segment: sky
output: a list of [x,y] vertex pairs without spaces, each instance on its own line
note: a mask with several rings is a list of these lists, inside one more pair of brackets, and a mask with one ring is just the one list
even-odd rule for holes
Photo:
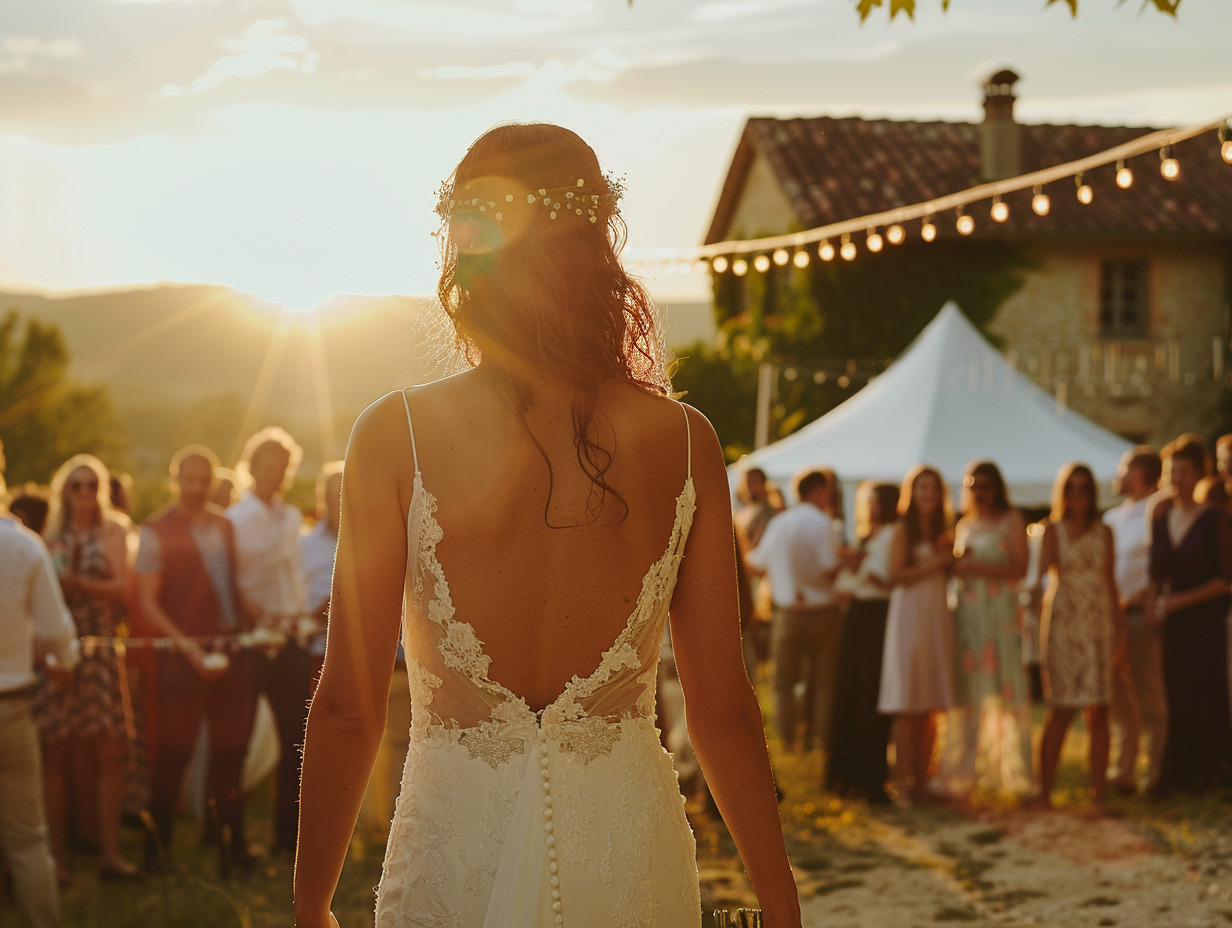
[[[606,169],[624,178],[630,255],[700,244],[744,121],[749,115],[831,115],[979,121],[982,78],[1007,65],[1021,75],[1016,113],[1020,121],[1181,127],[1232,112],[1232,71],[1225,54],[1232,23],[1230,0],[1184,0],[1177,20],[1140,7],[1141,0],[1081,0],[1079,17],[1043,0],[950,0],[919,0],[915,20],[876,11],[861,25],[853,0],[577,0],[0,0],[0,289],[78,290],[171,281],[225,284],[297,310],[308,310],[337,292],[421,295],[435,289],[435,193],[473,139],[494,123],[544,119],[570,127],[593,145]],[[706,298],[707,282],[666,265],[634,263],[661,299]]]

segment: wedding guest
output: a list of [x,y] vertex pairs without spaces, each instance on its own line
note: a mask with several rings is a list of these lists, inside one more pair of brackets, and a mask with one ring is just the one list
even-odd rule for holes
[[971,788],[978,782],[999,792],[1026,793],[1031,787],[1030,691],[1023,661],[1023,640],[1018,587],[1026,572],[1028,559],[1026,527],[1020,513],[1011,506],[1005,483],[998,467],[991,461],[977,461],[969,466],[963,481],[963,513],[955,529],[956,606],[954,616],[955,656],[955,745],[946,752],[956,759],[951,775],[960,788]]
[[899,498],[900,517],[893,529],[889,576],[891,587],[877,711],[893,716],[892,735],[895,746],[895,802],[905,809],[927,798],[926,789],[933,750],[936,713],[953,705],[952,655],[953,651],[953,622],[945,591],[954,560],[951,510],[946,486],[938,470],[923,465],[912,468],[903,482]]
[[1215,473],[1225,479],[1232,479],[1232,434],[1223,434],[1216,440],[1215,453]]
[[773,612],[773,600],[768,582],[763,577],[748,573],[747,554],[759,544],[767,524],[780,510],[770,499],[771,488],[763,469],[755,467],[742,472],[737,488],[737,496],[741,505],[733,517],[738,552],[749,581],[753,609],[747,614],[742,614],[742,624],[746,631],[743,641],[747,669],[751,679],[755,679],[757,666],[769,657]]
[[1163,677],[1161,630],[1145,622],[1150,580],[1150,526],[1146,517],[1149,500],[1158,490],[1161,468],[1160,456],[1147,446],[1138,446],[1125,452],[1118,467],[1116,490],[1126,498],[1120,505],[1105,512],[1103,520],[1113,531],[1116,560],[1116,583],[1119,603],[1125,617],[1126,650],[1114,661],[1109,719],[1117,748],[1109,772],[1112,788],[1124,796],[1134,795],[1138,790],[1137,771],[1142,735],[1146,738],[1147,788],[1152,790],[1158,779],[1166,735],[1167,711]]
[[303,569],[308,607],[305,615],[319,622],[320,630],[312,635],[307,644],[312,661],[311,679],[315,679],[324,655],[324,630],[328,615],[332,578],[338,538],[343,466],[343,461],[334,461],[323,466],[316,481],[316,521],[312,529],[299,538],[300,561]]
[[10,514],[21,521],[25,526],[40,537],[45,527],[50,505],[49,501],[43,493],[33,486],[21,489],[13,496],[9,503],[8,508]]
[[1168,512],[1156,513],[1151,527],[1150,590],[1145,609],[1147,622],[1162,627],[1164,679],[1168,718],[1167,734],[1155,795],[1163,797],[1175,791],[1199,792],[1232,784],[1232,725],[1229,721],[1227,651],[1228,584],[1232,579],[1232,522],[1226,514],[1194,499],[1194,488],[1210,467],[1206,447],[1197,436],[1185,433],[1162,450],[1166,482],[1175,490]]
[[[42,792],[38,735],[31,699],[35,684],[35,665],[50,657],[58,673],[69,674],[77,663],[76,630],[56,579],[54,566],[42,539],[0,508],[0,785],[0,846],[11,877],[13,899],[20,913],[33,928],[57,928],[60,924],[60,902],[55,863],[51,853]],[[0,444],[0,502],[5,497],[3,448]]]
[[51,503],[45,535],[78,635],[87,638],[80,663],[70,683],[45,674],[35,697],[43,750],[46,800],[53,849],[62,878],[68,877],[65,838],[74,753],[92,774],[96,803],[97,829],[101,852],[100,875],[109,879],[130,879],[138,870],[122,856],[119,839],[123,800],[127,727],[116,638],[118,620],[127,595],[127,555],[125,526],[112,514],[108,471],[96,457],[83,454],[72,457],[58,469],[51,483]]
[[245,626],[235,577],[236,556],[233,526],[208,500],[217,459],[209,448],[190,445],[175,454],[169,467],[173,501],[150,517],[142,527],[135,571],[142,614],[155,635],[170,640],[173,650],[157,653],[159,740],[152,771],[151,808],[158,844],[148,847],[147,864],[155,869],[162,867],[171,848],[179,788],[203,720],[209,725],[206,795],[213,835],[219,846],[224,873],[233,863],[245,869],[251,866],[245,833],[241,776],[254,716],[255,700],[252,651],[226,648],[224,639]]
[[[842,622],[841,611],[833,583],[840,565],[832,520],[824,508],[831,498],[826,476],[817,469],[800,474],[796,482],[797,503],[770,521],[758,546],[747,554],[746,563],[752,571],[767,577],[774,605],[772,644],[777,725],[786,751],[795,751],[799,734],[804,751],[810,750],[814,734],[823,746],[828,744]],[[804,683],[804,702],[795,693],[799,683]]]
[[271,426],[256,433],[247,442],[237,469],[240,479],[250,487],[241,500],[225,511],[234,528],[237,557],[237,581],[243,609],[254,619],[257,628],[269,630],[285,640],[269,658],[256,662],[257,691],[267,698],[274,715],[280,754],[275,779],[274,848],[294,855],[298,823],[299,762],[311,688],[311,656],[297,639],[300,619],[304,617],[308,606],[299,556],[301,512],[284,501],[281,494],[289,486],[302,458],[302,449],[285,430]]
[[829,791],[856,796],[876,804],[890,801],[885,790],[890,719],[877,711],[890,587],[890,552],[900,488],[892,484],[865,481],[858,487],[855,500],[858,545],[850,560],[851,570],[840,573],[836,588],[848,599],[843,624],[832,727],[823,787]]
[[1108,705],[1110,700],[1114,639],[1122,634],[1115,578],[1115,554],[1112,530],[1100,520],[1094,475],[1086,465],[1073,462],[1061,468],[1054,483],[1051,514],[1043,535],[1040,568],[1049,578],[1042,623],[1043,681],[1048,710],[1040,748],[1040,807],[1049,807],[1061,750],[1069,726],[1078,710],[1084,710],[1089,742],[1089,789],[1096,804],[1104,803],[1109,750]]
[[238,501],[241,495],[241,480],[234,470],[221,466],[215,469],[213,488],[208,502],[224,510],[228,509]]

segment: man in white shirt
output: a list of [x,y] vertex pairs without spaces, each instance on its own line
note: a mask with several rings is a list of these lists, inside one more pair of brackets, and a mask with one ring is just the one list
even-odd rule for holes
[[1167,726],[1167,709],[1162,670],[1162,631],[1147,624],[1143,607],[1149,590],[1150,537],[1149,506],[1152,495],[1157,492],[1161,471],[1160,456],[1146,446],[1139,446],[1124,453],[1117,472],[1118,489],[1126,500],[1104,514],[1104,522],[1114,531],[1115,571],[1119,598],[1126,617],[1127,647],[1113,669],[1111,701],[1111,722],[1117,745],[1108,776],[1114,790],[1128,796],[1137,792],[1136,771],[1141,733],[1147,735],[1148,791],[1158,778]]
[[311,660],[307,651],[296,641],[300,620],[305,618],[308,605],[299,555],[302,514],[282,499],[282,491],[291,484],[303,451],[289,434],[275,426],[257,432],[246,444],[237,472],[251,486],[242,498],[225,512],[234,527],[237,562],[236,578],[242,605],[257,627],[284,634],[286,642],[257,663],[257,691],[267,697],[274,716],[279,745],[279,758],[276,774],[274,847],[295,854],[298,825],[299,766],[310,691]]
[[[769,521],[758,545],[746,555],[747,566],[768,578],[774,609],[771,649],[775,668],[776,719],[785,748],[794,751],[798,726],[804,722],[803,747],[808,751],[815,736],[824,748],[828,745],[842,623],[840,604],[833,585],[840,564],[832,520],[823,509],[829,498],[829,481],[825,474],[817,470],[804,473],[795,481],[798,503]],[[801,704],[795,690],[802,681],[805,685],[804,700]]]
[[[31,697],[35,681],[36,650],[53,657],[59,672],[71,671],[77,660],[76,629],[64,601],[51,559],[41,539],[0,509],[0,847],[11,871],[16,905],[35,928],[54,928],[60,924],[60,902],[55,863],[51,854],[43,802],[38,735],[32,712]],[[0,500],[7,496],[3,476],[3,450],[0,446]]]

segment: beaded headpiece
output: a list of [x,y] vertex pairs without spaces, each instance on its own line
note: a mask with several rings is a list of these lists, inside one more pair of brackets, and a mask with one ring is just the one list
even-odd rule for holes
[[494,251],[509,233],[515,234],[519,215],[525,220],[539,210],[547,220],[579,221],[602,226],[613,213],[622,188],[620,181],[601,175],[595,183],[588,183],[583,177],[562,186],[531,188],[505,177],[480,178],[456,187],[449,183],[441,184],[436,211],[448,227],[450,237],[463,254],[485,254]]

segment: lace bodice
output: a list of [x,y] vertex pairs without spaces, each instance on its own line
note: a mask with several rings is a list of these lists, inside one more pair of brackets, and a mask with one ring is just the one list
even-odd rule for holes
[[403,632],[412,706],[411,742],[387,851],[376,911],[378,928],[528,928],[614,924],[648,928],[661,924],[697,928],[701,923],[695,847],[671,761],[653,724],[659,645],[695,509],[695,491],[690,468],[678,497],[667,547],[646,572],[629,618],[590,674],[574,676],[552,702],[536,713],[526,701],[489,676],[490,658],[471,624],[456,613],[447,578],[436,553],[443,536],[434,495],[423,485],[406,405],[415,470],[407,527],[408,543]]
[[424,736],[431,727],[454,731],[473,754],[495,765],[520,748],[530,727],[537,725],[563,748],[587,760],[605,749],[606,724],[634,718],[653,718],[659,643],[695,508],[690,452],[690,471],[676,500],[674,521],[665,552],[645,573],[637,599],[622,631],[603,655],[595,671],[584,677],[575,675],[552,703],[535,713],[524,700],[488,676],[490,659],[471,624],[456,615],[448,582],[435,551],[444,534],[436,518],[437,500],[423,484],[417,460],[408,523],[408,561],[406,574],[404,640],[412,697],[412,739]]

